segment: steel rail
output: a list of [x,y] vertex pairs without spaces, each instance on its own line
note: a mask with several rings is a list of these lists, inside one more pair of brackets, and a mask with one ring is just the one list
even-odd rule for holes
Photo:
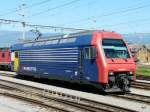
[[132,101],[139,102],[147,104],[150,104],[150,97],[148,96],[141,95],[132,93],[127,93],[124,95],[117,95],[117,96],[115,95],[111,95],[111,96],[123,99],[131,100]]
[[35,99],[23,96],[24,95],[17,95],[12,93],[4,92],[5,93],[1,92],[0,93],[0,94],[6,96],[15,98],[21,100],[36,104],[37,104],[44,107],[49,108],[62,112],[72,112],[70,110],[62,109],[64,108],[57,107],[53,105],[48,105],[50,104],[45,103],[42,101]]
[[[93,112],[98,112],[102,111],[109,112],[129,112],[127,111],[136,112],[133,110],[127,109],[120,107],[110,105],[102,103],[96,102],[93,101],[80,98],[77,98],[79,100],[75,100],[76,98],[75,96],[70,96],[68,97],[67,95],[60,93],[55,92],[55,94],[54,92],[48,92],[43,95],[43,90],[38,89],[38,88],[26,86],[21,84],[22,85],[17,84],[17,83],[5,81],[3,80],[4,81],[0,81],[0,85],[2,89],[3,86],[6,90],[6,88],[9,90],[15,90],[25,92],[29,92],[31,95],[31,93],[36,96],[38,96],[42,98],[46,98],[47,100],[49,99],[66,105],[71,106],[73,107],[71,108],[75,108],[75,107],[79,109],[80,110],[88,111]],[[53,95],[51,94],[52,93],[53,93]],[[68,98],[65,97],[67,96]],[[72,99],[69,98],[71,97]]]
[[150,90],[150,84],[149,83],[139,82],[133,82],[131,85],[131,87],[136,88],[148,90]]

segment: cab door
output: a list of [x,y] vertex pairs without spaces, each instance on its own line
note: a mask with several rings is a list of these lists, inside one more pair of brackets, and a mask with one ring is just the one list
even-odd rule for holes
[[15,52],[14,65],[14,71],[16,71],[17,72],[19,68],[19,52],[17,51]]
[[96,48],[93,46],[86,46],[88,47],[84,47],[84,51],[83,66],[84,66],[83,69],[84,75],[86,80],[93,81],[97,81],[98,79],[98,70],[96,60],[97,55]]

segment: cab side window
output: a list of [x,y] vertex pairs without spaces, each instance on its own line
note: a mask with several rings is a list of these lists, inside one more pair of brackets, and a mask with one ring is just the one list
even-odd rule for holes
[[90,47],[85,47],[84,50],[84,58],[87,59],[95,59],[97,55],[96,48],[93,46],[88,46]]
[[15,58],[18,58],[18,52],[15,52]]

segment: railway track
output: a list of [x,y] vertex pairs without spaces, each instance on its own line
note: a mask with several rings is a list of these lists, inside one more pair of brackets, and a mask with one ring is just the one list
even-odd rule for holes
[[119,95],[115,96],[117,95],[111,95],[114,97],[125,99],[137,102],[141,102],[146,104],[150,104],[150,97],[148,96],[141,95],[132,93],[127,93],[124,95]]
[[150,83],[138,82],[133,82],[131,85],[131,87],[141,89],[150,90]]
[[110,105],[93,101],[85,99],[80,98],[75,96],[70,96],[60,93],[58,93],[54,91],[44,91],[41,89],[36,88],[31,86],[32,87],[24,85],[12,82],[4,81],[5,80],[1,81],[0,82],[0,94],[17,98],[21,99],[35,103],[36,103],[43,106],[55,109],[59,111],[66,112],[77,112],[75,111],[82,112],[130,112],[136,112],[133,110],[127,109],[120,107]]
[[15,72],[2,71],[0,71],[0,76],[1,76],[14,77],[17,75]]
[[[150,90],[150,83],[138,82],[137,80],[136,82],[132,82],[131,87],[135,88],[142,89]],[[14,77],[18,75],[17,74],[13,72],[0,71],[0,76]]]
[[[68,106],[66,107],[73,106],[69,108],[74,108],[75,106],[77,110],[86,111],[97,112],[101,111],[112,112],[119,112],[120,110],[124,112],[129,111],[128,109],[120,108],[106,104],[107,103],[102,103],[96,102],[89,100],[81,98],[79,98],[75,96],[68,96],[64,94],[55,92],[56,91],[46,91],[40,90],[36,88],[29,87],[22,85],[18,85],[18,83],[16,88],[16,84],[9,82],[2,82],[2,85],[1,82],[0,80],[0,87],[3,88],[8,88],[9,91],[10,89],[14,90],[27,92],[29,91],[37,94],[34,95],[40,95],[40,97],[49,97],[47,98],[52,100],[60,103],[60,102],[62,103],[57,105],[61,105],[65,104]],[[112,95],[110,96],[122,99],[129,100],[136,102],[147,104],[149,105],[150,103],[150,97],[148,96],[143,95],[135,94],[131,92],[124,95]],[[138,82],[134,82],[133,86],[131,87],[135,88],[149,90],[149,83]],[[23,89],[19,89],[17,88],[25,88]],[[23,86],[25,87],[20,87]],[[44,96],[43,94],[44,92]],[[39,98],[41,99],[43,98]],[[57,104],[56,102],[55,104]],[[86,106],[86,110],[85,108]],[[70,109],[69,111],[71,111]],[[130,111],[132,111],[131,109]],[[29,89],[26,89],[27,88]]]

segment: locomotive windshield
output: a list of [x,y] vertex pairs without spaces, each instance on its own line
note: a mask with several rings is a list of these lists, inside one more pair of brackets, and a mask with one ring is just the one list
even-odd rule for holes
[[124,40],[118,39],[104,39],[102,40],[102,44],[105,54],[105,56],[108,58],[130,58],[130,56],[127,48],[124,42],[122,41]]

